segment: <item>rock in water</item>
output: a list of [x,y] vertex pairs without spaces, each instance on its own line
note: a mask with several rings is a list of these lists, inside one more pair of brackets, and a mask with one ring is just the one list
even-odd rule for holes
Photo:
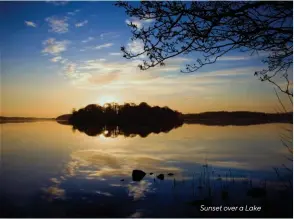
[[135,181],[141,181],[144,177],[146,174],[144,171],[140,170],[133,170],[132,175],[132,180]]
[[164,180],[164,174],[159,174],[157,177],[158,179],[163,180]]
[[173,173],[169,173],[166,175],[170,176],[174,176],[174,174]]

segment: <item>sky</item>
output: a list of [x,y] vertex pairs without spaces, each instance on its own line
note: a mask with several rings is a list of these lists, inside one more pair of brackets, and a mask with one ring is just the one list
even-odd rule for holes
[[247,53],[233,52],[219,59],[215,64],[206,66],[194,73],[180,73],[186,63],[192,63],[199,57],[189,56],[175,57],[167,61],[165,67],[158,67],[143,71],[138,69],[139,59],[128,60],[123,58],[119,48],[123,46],[135,52],[142,50],[142,43],[138,41],[132,41],[130,29],[127,24],[131,21],[140,27],[152,25],[153,20],[143,21],[136,20],[127,16],[122,8],[115,7],[113,2],[48,2],[0,2],[1,50],[1,116],[10,116],[56,117],[62,114],[70,113],[73,108],[79,109],[93,103],[102,105],[107,102],[116,102],[120,103],[131,102],[137,103],[146,102],[151,105],[168,106],[183,113],[193,113],[224,110],[228,111],[241,110],[273,112],[281,109],[272,86],[268,83],[259,81],[253,74],[264,67],[261,61],[265,54],[260,54],[251,56]]

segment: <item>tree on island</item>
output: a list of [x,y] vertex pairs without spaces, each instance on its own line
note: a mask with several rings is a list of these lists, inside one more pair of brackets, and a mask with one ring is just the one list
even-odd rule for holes
[[[187,64],[185,69],[181,72],[194,72],[205,65],[214,63],[222,56],[233,50],[246,51],[252,54],[257,53],[267,53],[269,56],[262,61],[268,66],[261,71],[257,71],[253,74],[258,76],[261,81],[267,81],[273,84],[282,92],[288,95],[292,98],[291,81],[288,75],[293,63],[293,2],[279,1],[252,1],[248,2],[236,1],[194,1],[190,2],[176,1],[143,1],[135,4],[122,1],[118,1],[116,5],[125,9],[127,15],[133,18],[143,21],[152,20],[147,27],[141,26],[137,26],[134,22],[129,24],[132,34],[132,40],[140,40],[143,44],[143,52],[137,52],[129,51],[124,47],[121,48],[125,58],[130,59],[135,57],[139,57],[144,54],[147,58],[139,66],[142,71],[160,65],[164,65],[166,60],[179,55],[200,54],[203,58],[198,58],[194,64]],[[278,77],[284,78],[286,83],[285,87],[280,85],[278,81]]]
[[94,136],[107,130],[108,136],[115,136],[122,134],[126,136],[130,136],[138,134],[142,137],[146,137],[150,133],[154,133],[167,132],[174,128],[181,126],[183,123],[183,118],[182,114],[167,107],[151,106],[144,102],[143,102],[138,105],[131,103],[132,104],[127,103],[122,105],[115,103],[108,103],[103,106],[92,104],[73,112],[69,119],[69,124],[73,125],[74,128],[84,132],[89,135]]

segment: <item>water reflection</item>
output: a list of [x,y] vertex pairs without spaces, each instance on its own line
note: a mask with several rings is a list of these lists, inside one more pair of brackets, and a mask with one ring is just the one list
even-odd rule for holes
[[130,177],[133,170],[136,167],[143,169],[148,172],[155,171],[159,173],[161,172],[166,173],[173,172],[178,174],[181,172],[181,168],[178,168],[171,163],[169,164],[164,160],[157,158],[146,156],[129,156],[121,154],[122,155],[116,154],[117,155],[107,153],[99,150],[79,150],[71,153],[71,160],[66,167],[66,176],[86,175],[89,177],[101,178],[105,178],[115,176],[123,178],[124,177]]
[[[267,180],[267,187],[277,186],[277,176],[271,167],[277,167],[286,162],[285,156],[289,153],[280,143],[279,135],[282,127],[290,127],[290,125],[264,125],[240,127],[217,127],[197,125],[184,125],[180,128],[171,130],[168,134],[161,133],[143,138],[137,136],[129,139],[120,134],[115,138],[109,138],[102,135],[93,138],[78,132],[72,133],[70,126],[62,126],[53,122],[42,122],[22,124],[3,124],[1,131],[2,140],[1,173],[1,182],[0,193],[1,203],[5,203],[3,216],[70,217],[134,217],[138,216],[149,217],[181,217],[200,216],[196,206],[189,204],[204,199],[209,190],[205,190],[203,164],[208,163],[210,173],[214,172],[214,175],[210,175],[212,192],[216,194],[215,203],[222,203],[222,188],[229,190],[229,200],[233,203],[239,203],[234,198],[241,197],[250,203],[255,203],[246,195],[252,181],[252,188],[262,186],[258,183]],[[132,172],[136,168],[147,173],[141,182],[132,182]],[[164,180],[157,179],[158,174],[164,174]],[[173,177],[167,174],[174,173]]]
[[175,129],[182,126],[184,124],[182,123],[167,123],[163,124],[159,123],[160,124],[150,126],[128,125],[112,126],[92,125],[86,124],[88,125],[75,125],[72,127],[73,131],[77,130],[86,134],[89,136],[93,136],[102,135],[105,137],[110,138],[115,138],[121,135],[121,136],[128,137],[134,137],[138,135],[139,136],[143,138],[147,137],[150,133],[158,134],[162,132],[167,133],[173,129]]
[[129,197],[130,196],[132,197],[134,201],[136,201],[140,199],[143,199],[147,193],[155,192],[155,188],[152,187],[152,183],[144,180],[143,181],[137,182],[132,182],[127,185]]

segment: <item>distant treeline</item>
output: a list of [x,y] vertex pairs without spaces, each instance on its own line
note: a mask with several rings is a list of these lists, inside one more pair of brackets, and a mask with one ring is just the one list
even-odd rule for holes
[[29,122],[42,121],[55,120],[55,118],[44,118],[28,117],[6,117],[0,116],[0,123],[18,123]]
[[223,125],[221,126],[230,125],[252,125],[256,124],[277,123],[293,123],[293,112],[281,113],[265,113],[259,112],[237,111],[233,112],[221,111],[216,112],[207,112],[196,114],[185,114],[183,117],[185,123],[189,124],[193,124],[216,125]]
[[167,107],[151,106],[144,102],[143,102],[138,105],[128,103],[121,105],[114,103],[106,104],[103,106],[92,104],[78,110],[73,110],[72,114],[62,115],[56,119],[59,121],[67,120],[69,124],[73,125],[73,129],[77,129],[91,136],[104,133],[107,137],[120,135],[131,136],[139,135],[145,138],[148,134],[153,133],[167,132],[174,128],[181,126],[183,123],[183,119],[182,114]]

